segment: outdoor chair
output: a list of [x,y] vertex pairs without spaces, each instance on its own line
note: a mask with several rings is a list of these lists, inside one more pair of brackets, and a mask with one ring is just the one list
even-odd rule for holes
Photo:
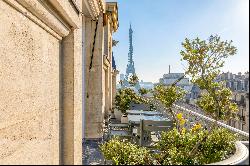
[[110,123],[108,126],[108,139],[109,139],[115,136],[124,137],[130,138],[132,136],[131,133],[131,129],[130,129],[128,124],[118,123]]
[[172,129],[173,127],[173,122],[171,121],[158,121],[146,120],[142,120],[141,119],[139,128],[137,128],[137,134],[139,138],[139,145],[142,146],[151,147],[152,140],[151,136],[151,132],[155,132],[155,133],[164,131],[168,131]]

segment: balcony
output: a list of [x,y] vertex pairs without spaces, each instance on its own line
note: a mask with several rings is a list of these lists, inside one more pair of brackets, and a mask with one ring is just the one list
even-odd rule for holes
[[[180,103],[178,103],[174,105],[174,109],[175,113],[182,113],[185,118],[185,119],[189,119],[187,121],[186,127],[191,127],[193,123],[202,122],[202,125],[209,129],[215,120],[205,115],[200,112],[198,113],[196,109],[193,106],[193,109],[187,108]],[[101,154],[99,147],[102,143],[106,141],[107,135],[104,135],[103,139],[101,140],[91,142],[93,143],[88,142],[85,146],[88,146],[83,149],[88,149],[86,153],[88,153],[84,156],[85,160],[84,164],[105,164],[105,160]],[[236,133],[239,135],[239,139],[249,150],[249,133],[240,130],[230,126],[222,122],[217,122],[217,126],[228,129],[229,130],[234,133]],[[152,105],[153,103],[156,107],[156,111],[163,113],[165,117],[167,117],[171,119],[171,114],[167,113],[166,112],[164,106],[158,101],[154,100],[150,100]],[[245,162],[246,166],[249,162],[249,156],[248,158]]]

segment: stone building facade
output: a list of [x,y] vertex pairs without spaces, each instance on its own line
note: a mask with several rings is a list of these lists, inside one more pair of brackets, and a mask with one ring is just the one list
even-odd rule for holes
[[239,109],[238,116],[238,120],[231,120],[228,122],[228,126],[229,125],[236,128],[249,133],[249,93],[243,92],[233,92],[232,99],[238,106],[238,111]]
[[[115,84],[112,82],[116,80],[117,71],[112,69],[112,48],[113,44],[112,35],[117,30],[118,26],[118,22],[117,3],[111,2],[106,3],[106,14],[99,16],[98,23],[91,21],[91,19],[87,20],[86,29],[86,33],[89,43],[87,43],[86,51],[85,68],[85,98],[86,104],[84,118],[84,129],[83,138],[88,139],[95,139],[102,138],[103,134],[103,126],[104,122],[112,108],[112,102],[114,94]],[[94,42],[95,39],[95,48],[93,52],[92,47]]]
[[224,81],[225,86],[230,89],[233,93],[232,98],[233,101],[237,103],[239,111],[238,114],[238,120],[231,120],[227,123],[231,126],[244,131],[247,132],[249,132],[249,72],[245,72],[243,75],[240,71],[238,74],[234,74],[229,72],[225,73],[223,73],[218,76],[217,80],[220,81]]
[[[82,164],[82,137],[97,137],[102,136],[99,132],[104,114],[111,107],[112,99],[112,66],[110,67],[110,42],[112,45],[112,33],[118,29],[117,3],[106,3],[102,0],[24,0],[1,0],[0,5],[0,93],[0,164]],[[93,54],[92,67],[90,70],[90,58]],[[108,45],[109,51],[106,55],[103,53]],[[91,116],[89,121],[83,120]],[[89,124],[83,126],[83,122]],[[91,133],[88,127],[92,129]]]

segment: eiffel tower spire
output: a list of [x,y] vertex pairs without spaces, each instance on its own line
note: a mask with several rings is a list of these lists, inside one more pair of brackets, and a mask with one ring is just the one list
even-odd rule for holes
[[129,48],[128,59],[128,63],[126,71],[126,76],[127,78],[129,74],[133,74],[134,76],[135,72],[133,57],[133,32],[132,27],[130,22],[129,35]]
[[131,22],[130,24],[129,35],[129,48],[128,61],[129,63],[133,63],[133,38],[132,40],[133,35],[133,31],[131,26]]
[[[130,73],[132,75],[136,75],[135,70],[133,56],[133,32],[132,27],[130,22],[129,35],[129,49],[128,58],[128,62],[126,70],[126,73],[124,81],[124,87],[129,86],[129,85],[128,81]],[[140,87],[139,82],[137,82],[137,84],[135,86],[136,89],[139,89]]]

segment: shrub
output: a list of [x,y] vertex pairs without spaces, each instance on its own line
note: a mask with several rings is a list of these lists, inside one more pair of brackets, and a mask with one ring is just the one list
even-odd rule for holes
[[157,160],[164,165],[187,165],[206,164],[216,162],[223,160],[227,158],[235,152],[235,144],[236,136],[225,129],[218,128],[213,130],[211,134],[207,137],[206,141],[203,141],[194,155],[190,155],[189,152],[191,151],[198,141],[204,138],[208,131],[203,129],[198,130],[198,131],[182,129],[180,133],[177,129],[170,130],[172,131],[162,133],[161,140],[156,144],[156,148],[162,152],[156,156]]
[[129,142],[123,141],[122,141],[118,138],[114,138],[109,141],[101,145],[100,148],[106,160],[112,160],[113,164],[118,165],[148,165],[153,163],[152,157],[151,156],[149,152],[146,148],[142,148]]
[[150,91],[144,88],[140,88],[138,91],[140,94],[142,96],[148,93]]

